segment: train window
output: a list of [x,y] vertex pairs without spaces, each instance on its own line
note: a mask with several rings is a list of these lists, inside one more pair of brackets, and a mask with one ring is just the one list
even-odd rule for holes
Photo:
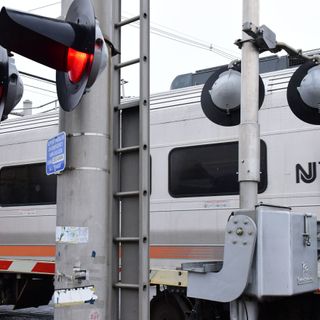
[[[176,148],[171,151],[169,155],[169,192],[172,197],[187,197],[204,196],[227,195],[232,195],[239,194],[239,188],[237,170],[238,172],[238,142],[231,142],[229,143],[224,143],[196,146]],[[261,174],[260,178],[261,180],[258,186],[258,192],[261,193],[265,191],[267,187],[267,163],[266,146],[265,142],[261,140],[260,146],[261,154],[261,162],[260,166]]]
[[56,204],[56,193],[57,179],[56,175],[47,176],[46,174],[45,163],[39,163],[35,164],[32,164],[13,166],[4,167],[0,169],[0,206],[18,206],[39,205]]

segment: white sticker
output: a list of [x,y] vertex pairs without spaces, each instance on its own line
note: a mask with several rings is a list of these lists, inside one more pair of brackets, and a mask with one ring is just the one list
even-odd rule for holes
[[57,226],[56,229],[56,242],[63,243],[88,243],[89,237],[89,232],[88,227],[79,227],[67,226],[61,227],[63,226]]
[[211,200],[204,202],[204,208],[211,208],[209,209],[218,208],[216,209],[222,208],[226,208],[230,206],[229,202],[225,200]]
[[71,305],[75,304],[88,303],[93,304],[96,299],[98,298],[95,292],[94,286],[89,286],[85,287],[75,288],[65,289],[61,289],[55,290],[54,295],[54,301],[55,305],[59,306],[60,305]]

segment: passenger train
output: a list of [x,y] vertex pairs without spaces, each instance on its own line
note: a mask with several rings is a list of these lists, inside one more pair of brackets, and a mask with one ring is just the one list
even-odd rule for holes
[[[182,262],[222,260],[223,254],[224,229],[230,213],[239,208],[238,163],[238,142],[239,126],[227,127],[218,126],[205,117],[200,105],[201,84],[152,95],[151,100],[150,128],[151,150],[152,189],[150,208],[151,245],[150,249],[151,267],[177,268]],[[36,279],[51,281],[54,273],[56,204],[56,175],[47,176],[45,168],[47,140],[58,133],[58,112],[50,112],[5,121],[0,126],[0,304],[16,303],[18,288],[24,286],[23,278],[29,281]],[[258,198],[260,202],[291,207],[295,210],[315,214],[320,220],[320,128],[302,121],[295,117],[288,106],[286,95],[287,86],[295,67],[261,74],[265,89],[265,98],[259,113],[261,137],[261,172]],[[21,306],[28,305],[27,301],[22,301]],[[15,290],[10,284],[15,283]]]

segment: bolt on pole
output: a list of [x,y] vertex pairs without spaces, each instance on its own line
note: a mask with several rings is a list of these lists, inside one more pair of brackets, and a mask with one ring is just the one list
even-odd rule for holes
[[[257,203],[257,197],[258,183],[260,179],[260,133],[258,121],[259,99],[259,52],[252,42],[248,41],[250,38],[247,34],[243,32],[242,60],[241,67],[241,121],[239,129],[239,171],[240,193],[240,209],[253,209]],[[259,26],[259,0],[243,0],[243,24],[250,22],[253,28]]]

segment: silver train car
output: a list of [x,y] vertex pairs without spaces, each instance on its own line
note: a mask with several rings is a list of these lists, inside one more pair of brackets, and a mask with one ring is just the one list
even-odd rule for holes
[[[151,101],[151,145],[152,189],[150,211],[151,245],[150,249],[151,267],[175,268],[183,262],[221,260],[223,255],[224,228],[230,214],[239,207],[239,191],[237,171],[238,161],[238,126],[230,127],[219,126],[206,119],[200,105],[201,85],[153,95]],[[58,113],[52,112],[5,121],[0,126],[0,303],[7,304],[14,301],[15,292],[8,294],[8,286],[16,279],[36,275],[49,281],[54,273],[56,197],[56,176],[45,176],[46,141],[58,133]],[[279,71],[262,74],[266,94],[263,105],[259,112],[261,139],[261,178],[258,197],[260,202],[291,207],[296,210],[316,214],[320,220],[320,186],[318,173],[320,164],[320,127],[303,122],[295,117],[288,106],[286,91],[288,83],[295,69],[287,69]],[[27,301],[21,301],[22,306],[27,305]]]

